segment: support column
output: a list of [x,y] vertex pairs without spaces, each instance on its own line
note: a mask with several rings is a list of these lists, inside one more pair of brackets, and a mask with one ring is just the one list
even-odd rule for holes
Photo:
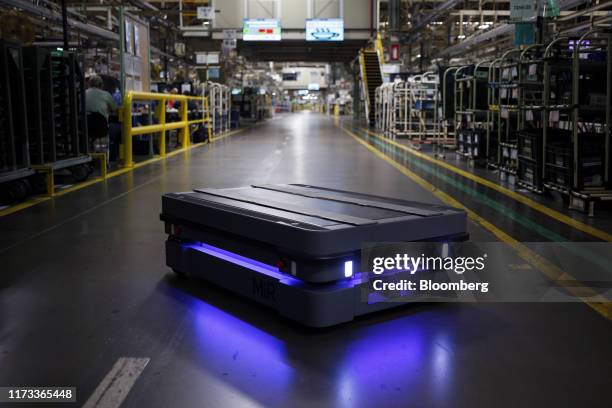
[[125,23],[124,6],[119,6],[119,23],[120,59],[120,79],[119,77],[120,85],[120,91],[122,96],[125,97],[125,44],[126,36],[125,27]]

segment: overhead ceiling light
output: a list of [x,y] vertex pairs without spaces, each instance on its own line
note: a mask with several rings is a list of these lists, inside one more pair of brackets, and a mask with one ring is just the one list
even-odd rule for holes
[[477,28],[483,30],[481,29],[486,29],[490,27],[490,23],[482,23],[484,24],[480,24]]
[[465,39],[466,37],[466,35],[462,34],[461,34],[456,37],[459,39]]

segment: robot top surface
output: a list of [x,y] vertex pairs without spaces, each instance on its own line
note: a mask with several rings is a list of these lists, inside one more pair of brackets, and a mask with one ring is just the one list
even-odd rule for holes
[[177,224],[187,224],[239,238],[256,241],[311,258],[322,258],[359,250],[364,243],[439,240],[446,237],[467,234],[467,221],[465,212],[451,207],[413,202],[404,200],[299,184],[279,185],[254,185],[246,187],[223,189],[212,189],[202,188],[187,192],[165,194],[162,199],[162,220]]

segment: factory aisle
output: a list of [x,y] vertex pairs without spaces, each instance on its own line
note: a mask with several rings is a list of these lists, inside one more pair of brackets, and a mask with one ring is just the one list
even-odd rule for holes
[[[570,406],[607,406],[605,391],[612,381],[612,327],[609,321],[584,304],[416,304],[362,318],[357,321],[322,331],[305,330],[248,301],[201,282],[176,278],[164,264],[164,232],[159,216],[162,193],[204,187],[216,188],[267,183],[303,183],[439,204],[439,194],[434,194],[375,153],[394,155],[348,122],[344,124],[317,113],[285,114],[213,144],[202,146],[32,207],[0,220],[0,385],[75,385],[80,403],[85,402],[121,356],[151,359],[122,406],[136,407],[265,406],[405,406],[406,400],[417,406],[512,406],[525,405]],[[546,223],[537,212],[530,212],[499,194],[499,200],[510,212],[486,206],[487,191],[474,184],[465,186],[443,171],[404,159],[406,165],[436,187],[488,219],[498,221],[495,227],[520,240],[547,240],[541,227],[558,236],[592,239],[562,223]],[[496,241],[496,235],[470,221],[471,240]],[[523,222],[513,221],[509,214],[521,214]]]

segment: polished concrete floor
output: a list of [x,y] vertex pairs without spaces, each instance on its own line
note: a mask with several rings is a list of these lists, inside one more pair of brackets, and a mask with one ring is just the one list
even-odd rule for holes
[[[179,407],[276,406],[281,407],[446,406],[477,407],[504,406],[609,407],[612,395],[612,324],[583,303],[545,304],[415,304],[365,317],[339,327],[315,331],[296,326],[259,306],[199,281],[178,279],[164,266],[164,233],[159,217],[161,193],[202,187],[225,187],[259,183],[306,183],[436,203],[436,197],[358,143],[328,117],[306,112],[281,116],[213,144],[194,149],[41,204],[0,219],[0,385],[75,385],[80,404],[87,399],[120,357],[146,357],[151,359],[122,405],[130,407]],[[563,237],[574,240],[593,239],[563,224],[548,221],[500,195],[501,210],[485,204],[490,192],[466,189],[415,163],[407,163],[435,185],[455,197],[517,239],[537,241]],[[496,241],[494,235],[475,224],[469,226],[474,241]]]

